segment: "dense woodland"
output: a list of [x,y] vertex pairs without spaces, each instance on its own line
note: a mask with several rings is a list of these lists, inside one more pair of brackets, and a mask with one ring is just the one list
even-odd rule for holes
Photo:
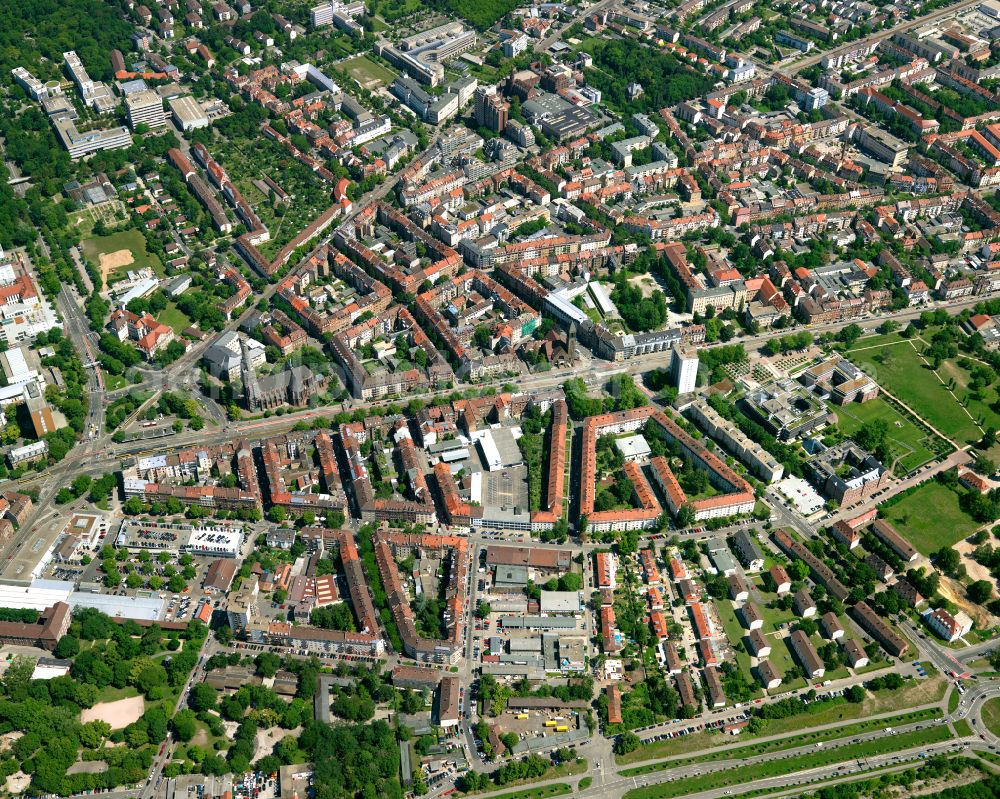
[[[653,111],[701,96],[712,89],[711,79],[694,71],[672,55],[627,40],[603,39],[594,44],[592,53],[596,69],[586,71],[588,82],[602,91],[604,101],[609,107],[632,111]],[[628,100],[626,88],[631,81],[642,84],[643,94],[635,100]]]
[[[0,680],[0,734],[15,732],[22,733],[0,760],[0,774],[6,776],[20,770],[30,775],[34,792],[65,794],[141,781],[157,748],[166,737],[176,695],[196,663],[198,649],[208,630],[195,621],[183,633],[165,633],[157,626],[144,629],[129,621],[120,625],[98,611],[86,609],[76,612],[69,631],[59,642],[54,655],[74,659],[70,675],[49,680],[31,680],[34,661],[17,657]],[[147,707],[141,719],[115,732],[103,721],[80,722],[80,711],[99,702],[104,692],[113,688],[143,695]],[[106,762],[107,769],[99,773],[66,774],[71,765],[79,760]]]

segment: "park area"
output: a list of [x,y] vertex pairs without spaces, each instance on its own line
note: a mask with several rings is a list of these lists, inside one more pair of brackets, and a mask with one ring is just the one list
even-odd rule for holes
[[164,310],[158,316],[157,321],[167,325],[172,329],[175,334],[179,334],[192,324],[192,320],[178,308],[175,303],[170,302]]
[[[955,361],[946,361],[936,373],[920,354],[932,332],[928,330],[922,333],[922,338],[906,339],[897,334],[869,337],[858,340],[845,354],[854,364],[873,377],[888,392],[906,405],[938,431],[960,445],[977,441],[984,435],[981,426],[1000,426],[1000,417],[989,406],[996,398],[996,390],[990,387],[981,399],[972,398],[967,387],[970,381],[969,373]],[[953,391],[948,387],[954,379]]]
[[[271,258],[332,204],[332,187],[284,150],[279,144],[265,137],[250,139],[235,137],[212,153],[270,232],[270,239],[257,247],[265,258]],[[292,199],[290,203],[272,202],[255,183],[265,176],[271,177]]]
[[142,233],[134,229],[129,229],[106,236],[87,239],[80,244],[86,259],[98,267],[105,286],[115,282],[116,278],[124,275],[127,271],[150,268],[160,277],[164,276],[162,264],[157,256],[147,251],[145,238]]
[[959,495],[956,490],[935,480],[929,480],[894,504],[883,504],[880,508],[881,515],[888,521],[922,554],[926,556],[943,547],[952,546],[976,530],[980,525],[959,506]]
[[901,476],[911,472],[951,449],[949,444],[897,409],[891,401],[882,396],[864,403],[852,403],[842,406],[829,406],[838,418],[838,428],[845,436],[852,437],[865,425],[877,421],[885,422],[888,432],[887,437],[893,461],[889,466],[893,467],[895,475]]

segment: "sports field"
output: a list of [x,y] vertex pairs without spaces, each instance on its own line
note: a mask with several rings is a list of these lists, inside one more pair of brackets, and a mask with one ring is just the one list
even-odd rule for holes
[[396,75],[388,68],[362,55],[344,61],[341,66],[347,73],[365,88],[372,90],[390,83],[395,79]]
[[113,282],[116,275],[122,275],[127,271],[150,267],[160,277],[164,276],[162,264],[156,255],[147,251],[145,237],[137,230],[129,229],[106,236],[87,239],[80,244],[86,259],[100,269],[105,284]]

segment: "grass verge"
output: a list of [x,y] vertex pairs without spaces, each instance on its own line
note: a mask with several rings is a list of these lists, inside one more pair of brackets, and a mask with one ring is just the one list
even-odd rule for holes
[[929,708],[883,719],[871,719],[826,730],[819,730],[812,733],[804,733],[789,737],[751,744],[745,746],[720,750],[686,758],[664,761],[621,771],[622,776],[633,776],[690,764],[732,759],[737,760],[771,752],[777,752],[798,747],[803,745],[841,739],[890,726],[898,726],[941,718],[942,713],[939,708]]
[[624,795],[624,799],[664,799],[723,788],[786,775],[805,770],[857,759],[861,759],[941,742],[951,737],[951,732],[944,726],[936,726],[926,729],[826,750],[818,750],[790,757],[758,762],[738,767],[631,790]]

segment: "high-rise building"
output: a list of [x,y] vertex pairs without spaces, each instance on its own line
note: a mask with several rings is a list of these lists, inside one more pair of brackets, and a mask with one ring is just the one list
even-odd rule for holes
[[494,86],[487,86],[476,89],[474,113],[477,124],[498,133],[503,132],[507,124],[509,115],[509,106],[501,97]]
[[147,90],[128,94],[125,98],[127,120],[133,132],[139,124],[144,124],[150,128],[166,126],[166,115],[163,108],[163,101],[155,91]]
[[696,389],[699,358],[697,353],[693,348],[685,347],[678,347],[673,350],[671,365],[671,375],[674,383],[678,389],[679,394],[691,393]]

